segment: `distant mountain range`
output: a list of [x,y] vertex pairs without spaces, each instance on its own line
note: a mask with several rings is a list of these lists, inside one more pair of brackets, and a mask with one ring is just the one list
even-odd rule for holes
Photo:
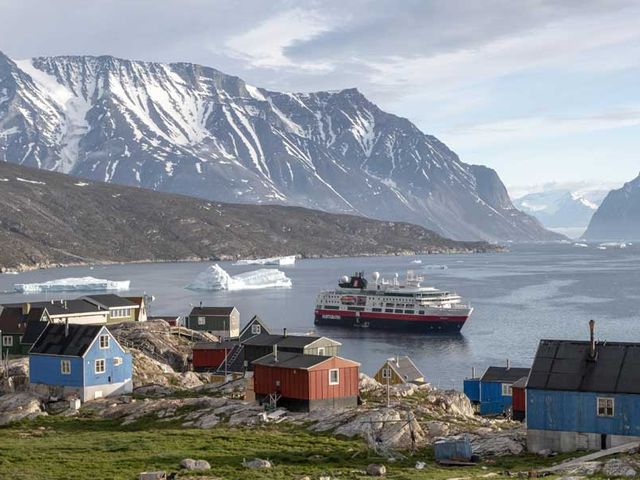
[[514,205],[519,209],[537,218],[547,228],[567,234],[572,231],[576,232],[579,237],[587,227],[594,213],[608,192],[608,190],[597,189],[587,190],[552,189],[539,192],[531,193],[514,200]]
[[602,240],[619,241],[640,240],[640,176],[625,184],[622,188],[610,191],[594,215],[584,235],[585,239],[598,241]]
[[0,160],[70,174],[90,179],[189,195],[214,201],[291,205],[422,225],[450,238],[523,241],[556,239],[560,236],[545,230],[537,220],[515,208],[497,174],[489,168],[462,163],[455,153],[434,137],[423,133],[408,120],[382,111],[356,89],[311,93],[281,93],[254,87],[237,78],[208,67],[185,63],[163,64],[124,60],[108,56],[43,57],[17,62],[0,53]]
[[76,177],[0,162],[0,271],[7,269],[26,269],[45,266],[110,262],[163,261],[265,257],[283,255],[301,255],[307,257],[332,256],[383,255],[419,253],[495,251],[500,249],[484,242],[461,242],[449,240],[419,226],[397,222],[386,222],[349,215],[333,214],[296,207],[265,205],[224,204],[185,196],[85,180]]

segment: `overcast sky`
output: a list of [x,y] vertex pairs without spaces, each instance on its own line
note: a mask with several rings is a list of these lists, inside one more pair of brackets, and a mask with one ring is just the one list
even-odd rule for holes
[[241,77],[250,83],[275,90],[304,91],[357,87],[383,109],[410,119],[424,131],[440,138],[459,154],[463,161],[494,166],[513,193],[524,191],[531,185],[552,182],[585,182],[615,186],[638,175],[640,171],[640,4],[637,0],[523,1],[501,0],[278,1],[127,0],[0,0],[0,49],[14,59],[44,55],[77,54],[105,54],[150,61],[186,61],[204,64]]

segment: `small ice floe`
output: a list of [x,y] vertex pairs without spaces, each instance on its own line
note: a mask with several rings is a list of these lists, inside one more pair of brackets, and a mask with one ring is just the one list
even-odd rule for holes
[[57,292],[72,291],[117,291],[128,290],[130,285],[130,281],[116,281],[103,279],[99,279],[92,277],[80,277],[78,278],[66,278],[39,283],[34,283],[14,284],[15,291],[23,293]]
[[627,247],[627,243],[623,242],[604,242],[599,245],[599,247],[612,248],[616,248],[623,249]]
[[434,264],[436,265],[425,265],[423,268],[427,270],[447,270],[449,266],[445,265],[440,265]]
[[47,184],[44,182],[26,179],[20,177],[16,177],[16,180],[20,182],[34,184],[43,185]]
[[414,260],[412,260],[411,263],[414,264],[422,264],[422,260],[418,259]]
[[588,244],[584,243],[577,242],[572,245],[576,247],[580,247],[584,248],[588,247]]
[[89,186],[90,184],[86,182],[80,182],[82,181],[74,183],[75,186],[83,187],[85,186]]
[[239,260],[233,264],[237,266],[242,265],[263,265],[284,266],[288,266],[295,265],[296,258],[295,254],[290,256],[278,257],[274,257],[255,259],[247,259]]
[[214,264],[199,274],[186,288],[193,290],[210,290],[214,291],[225,290],[233,291],[272,288],[291,288],[292,284],[291,280],[282,271],[275,269],[260,269],[231,276],[223,269],[218,264]]

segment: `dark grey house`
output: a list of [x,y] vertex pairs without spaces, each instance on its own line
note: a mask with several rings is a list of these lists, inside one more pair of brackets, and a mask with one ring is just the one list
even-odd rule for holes
[[238,310],[234,307],[213,307],[199,306],[193,308],[185,320],[185,326],[190,329],[200,331],[206,331],[222,338],[238,338],[240,333],[240,315]]

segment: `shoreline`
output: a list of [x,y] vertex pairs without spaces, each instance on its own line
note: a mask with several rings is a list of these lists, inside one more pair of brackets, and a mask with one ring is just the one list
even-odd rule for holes
[[[0,274],[7,275],[25,273],[40,270],[47,270],[59,268],[121,265],[144,264],[177,263],[189,263],[235,261],[254,258],[239,256],[222,256],[218,257],[190,257],[178,259],[150,259],[119,261],[101,260],[81,262],[67,262],[36,263],[32,265],[20,264],[16,267],[0,267]],[[492,253],[506,253],[510,250],[503,246],[495,246],[495,248],[478,249],[442,249],[436,248],[425,251],[407,251],[372,253],[342,254],[324,254],[310,255],[298,254],[268,255],[274,257],[294,255],[296,260],[371,257],[406,257],[424,255],[446,255]]]

